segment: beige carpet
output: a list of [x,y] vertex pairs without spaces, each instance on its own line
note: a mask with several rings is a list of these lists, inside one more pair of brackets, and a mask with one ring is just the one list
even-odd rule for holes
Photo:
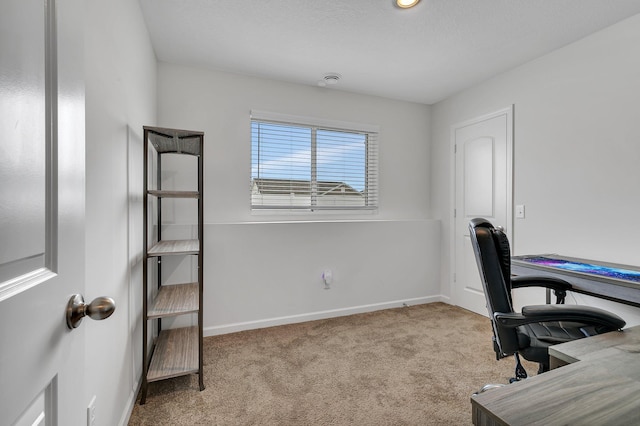
[[[512,358],[496,361],[491,345],[491,333],[489,319],[443,303],[435,303],[205,338],[204,357],[204,378],[206,389],[199,393],[196,376],[188,376],[150,384],[146,405],[135,405],[129,425],[435,425],[471,425],[469,396],[487,383],[506,383],[513,374],[514,362]],[[531,375],[537,367],[528,362],[525,366]]]

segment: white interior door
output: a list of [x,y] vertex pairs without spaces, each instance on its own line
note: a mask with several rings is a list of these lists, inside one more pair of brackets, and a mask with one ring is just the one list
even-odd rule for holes
[[483,315],[488,315],[485,297],[470,240],[468,225],[470,219],[477,217],[485,218],[497,226],[504,226],[507,236],[511,237],[512,212],[512,184],[513,108],[509,108],[452,126],[452,141],[454,145],[455,168],[454,245],[454,270],[452,292],[454,304]]
[[0,424],[86,425],[86,404],[84,400],[84,332],[82,327],[71,331],[66,324],[65,310],[71,295],[84,291],[84,111],[82,2],[77,0],[1,0],[0,5],[0,352]]

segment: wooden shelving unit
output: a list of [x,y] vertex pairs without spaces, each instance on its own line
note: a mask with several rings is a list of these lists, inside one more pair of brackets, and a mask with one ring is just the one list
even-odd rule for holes
[[[143,377],[140,404],[145,403],[149,383],[190,374],[198,374],[200,391],[205,388],[203,378],[203,198],[203,132],[144,126],[144,164],[143,289]],[[166,199],[193,199],[198,205],[198,217],[193,219],[198,231],[198,239],[162,239],[162,202]],[[161,177],[162,159],[165,154],[187,155],[193,157],[197,165],[197,190],[164,189]],[[197,281],[174,284],[164,284],[162,272],[162,259],[170,256],[194,256],[197,260]],[[162,318],[175,318],[183,315],[197,316],[197,325],[193,326],[163,329]]]

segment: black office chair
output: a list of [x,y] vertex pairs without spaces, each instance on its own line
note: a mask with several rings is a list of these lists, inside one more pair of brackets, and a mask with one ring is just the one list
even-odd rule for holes
[[[516,376],[513,380],[519,380],[528,376],[520,362],[519,353],[527,360],[539,363],[539,374],[549,370],[548,346],[620,329],[626,325],[625,321],[616,315],[594,307],[570,305],[564,305],[564,298],[571,285],[567,282],[556,278],[524,276],[511,277],[511,256],[509,242],[503,231],[494,227],[490,222],[481,218],[471,219],[469,225],[471,240],[485,294],[492,325],[494,349],[498,360],[507,356],[514,355],[516,359]],[[513,311],[511,289],[532,286],[552,288],[557,296],[556,305],[536,305],[523,307],[520,314]]]

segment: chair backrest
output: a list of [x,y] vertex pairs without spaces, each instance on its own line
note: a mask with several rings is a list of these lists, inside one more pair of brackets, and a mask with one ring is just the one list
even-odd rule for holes
[[513,312],[511,293],[511,253],[508,239],[502,230],[496,229],[487,219],[478,218],[470,220],[469,226],[471,241],[486,299],[488,312],[491,319],[496,345],[496,351],[499,357],[514,354],[518,349],[518,341],[515,329],[502,327],[494,321],[494,312],[507,313]]

